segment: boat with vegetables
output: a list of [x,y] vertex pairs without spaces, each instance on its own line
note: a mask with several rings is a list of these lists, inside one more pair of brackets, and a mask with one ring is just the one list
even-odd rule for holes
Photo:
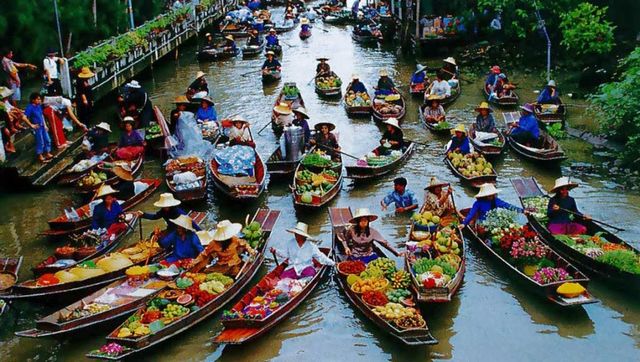
[[207,195],[208,177],[204,160],[196,156],[183,156],[168,161],[165,167],[165,180],[168,187],[178,200],[185,202],[195,202],[205,200]]
[[567,111],[566,107],[560,99],[559,104],[544,104],[532,103],[534,110],[534,114],[538,120],[540,122],[546,125],[557,123],[564,125],[565,120]]
[[374,250],[380,257],[366,265],[360,261],[352,261],[344,254],[342,243],[343,234],[353,216],[349,208],[330,208],[329,213],[332,225],[333,237],[333,257],[336,264],[336,278],[338,286],[344,293],[349,302],[364,315],[364,317],[386,333],[407,345],[423,345],[436,344],[437,340],[432,336],[419,310],[414,308],[415,304],[410,296],[411,279],[409,273],[403,270],[397,270],[395,261],[388,258],[384,251],[374,244]]
[[489,133],[485,132],[477,132],[475,128],[475,124],[472,124],[469,130],[469,140],[475,150],[487,158],[496,158],[503,154],[506,144],[506,139],[501,132],[493,132]]
[[[281,91],[274,104],[274,108],[278,106],[282,103],[286,103],[292,110],[296,109],[300,107],[306,107],[300,91],[295,82],[286,82],[283,87]],[[271,123],[273,131],[278,135],[282,133],[284,128],[282,125],[277,123],[278,116],[272,109]]]
[[457,211],[440,217],[433,214],[433,210],[428,210],[426,203],[418,213],[414,214],[410,228],[405,257],[405,269],[410,273],[413,288],[416,293],[418,302],[426,303],[439,302],[450,302],[462,284],[466,268],[465,251],[465,241],[461,231],[457,226],[460,220]]
[[113,173],[112,169],[115,167],[121,167],[127,170],[131,170],[131,175],[135,177],[141,172],[144,159],[144,154],[140,154],[135,160],[130,161],[118,160],[110,162],[101,163],[87,175],[78,180],[75,185],[75,189],[78,193],[87,195],[95,193],[103,184],[110,185],[114,185],[120,182],[120,178]]
[[416,145],[413,141],[405,139],[402,151],[397,150],[390,153],[390,155],[377,156],[375,153],[371,152],[366,155],[357,161],[355,165],[345,165],[346,174],[345,177],[357,180],[368,180],[388,174],[397,168],[410,157],[415,151]]
[[107,345],[88,353],[86,357],[110,360],[121,360],[159,344],[184,332],[205,320],[238,295],[243,288],[252,280],[262,263],[267,243],[279,215],[278,210],[259,209],[252,221],[260,225],[260,234],[254,244],[257,254],[247,257],[236,276],[229,276],[208,270],[208,266],[202,267],[200,263],[185,273],[166,289],[181,294],[175,301],[153,298],[140,308],[130,317],[107,336]]
[[327,155],[323,151],[314,149],[303,157],[297,167],[294,176],[293,185],[289,186],[291,187],[294,206],[298,209],[305,209],[318,210],[328,203],[337,196],[341,189],[343,174],[342,161],[337,162],[333,160]]
[[406,103],[403,95],[398,91],[400,90],[394,88],[393,93],[389,95],[377,95],[373,101],[372,111],[374,120],[379,121],[383,121],[393,117],[400,121],[406,114]]
[[[331,267],[323,265],[315,265],[316,273],[313,277],[296,280],[290,279],[280,279],[280,275],[287,267],[287,262],[282,262],[266,275],[237,302],[233,307],[223,312],[222,319],[223,330],[213,339],[216,343],[239,344],[246,343],[263,335],[285,319],[311,294]],[[327,256],[331,257],[331,248],[319,248]]]
[[371,98],[368,92],[354,92],[351,88],[351,83],[349,83],[346,89],[343,101],[344,101],[344,105],[347,115],[351,117],[357,117],[370,116],[372,112],[372,103]]
[[519,197],[524,208],[531,211],[528,220],[534,230],[539,233],[542,239],[549,247],[587,272],[617,286],[630,287],[636,290],[640,289],[640,251],[616,235],[590,220],[581,220],[582,224],[587,227],[587,235],[552,235],[547,226],[547,207],[549,198],[532,177],[525,179],[513,179],[512,183]]
[[424,105],[424,104],[418,107],[419,115],[420,120],[423,125],[433,133],[440,136],[450,136],[453,125],[449,122],[445,120],[437,123],[431,122],[426,119],[424,111],[430,105]]
[[[467,237],[495,261],[503,266],[508,272],[509,276],[525,285],[528,289],[544,297],[551,302],[562,307],[568,307],[598,302],[587,289],[589,280],[582,272],[554,251],[545,245],[539,235],[529,224],[521,225],[517,219],[517,212],[510,210],[498,208],[488,212],[484,221],[475,225],[467,225],[464,230]],[[460,211],[465,217],[470,209],[465,209]]]
[[315,80],[315,90],[320,96],[325,97],[339,97],[341,94],[341,89],[342,81],[338,75],[335,72],[331,71],[330,74],[321,76],[316,75]]
[[460,152],[452,151],[444,159],[446,164],[450,168],[454,175],[461,179],[465,183],[475,188],[479,188],[482,184],[489,183],[495,184],[498,176],[492,164],[485,159],[481,153],[473,152],[463,155]]
[[79,155],[74,164],[60,174],[57,178],[57,184],[63,186],[67,186],[76,184],[81,179],[92,171],[103,161],[110,161],[113,151],[117,148],[117,144],[110,144],[110,152],[100,156],[95,156],[89,159],[85,158],[84,154]]
[[[41,233],[52,238],[58,238],[78,233],[82,233],[91,226],[92,218],[91,210],[92,210],[91,204],[87,204],[75,209],[70,214],[66,213],[48,221],[49,229]],[[154,179],[140,179],[139,182],[147,184],[147,188],[126,201],[121,205],[124,211],[128,211],[148,198],[157,190],[160,185],[160,180]]]

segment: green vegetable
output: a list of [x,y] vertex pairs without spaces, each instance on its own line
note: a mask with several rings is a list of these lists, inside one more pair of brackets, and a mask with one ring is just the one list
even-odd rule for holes
[[456,274],[456,271],[452,265],[445,261],[425,258],[421,258],[416,261],[413,265],[414,272],[417,274],[422,274],[431,270],[434,265],[440,266],[445,274],[452,277]]
[[329,159],[325,158],[320,155],[316,153],[312,153],[307,155],[301,160],[302,165],[306,166],[321,167],[327,167],[332,165],[332,161]]
[[632,251],[628,250],[616,250],[614,251],[608,251],[603,254],[595,259],[599,261],[617,268],[623,271],[628,272],[634,274],[640,274],[640,257]]
[[178,278],[176,281],[176,286],[180,289],[185,289],[192,285],[193,285],[193,280],[189,278]]

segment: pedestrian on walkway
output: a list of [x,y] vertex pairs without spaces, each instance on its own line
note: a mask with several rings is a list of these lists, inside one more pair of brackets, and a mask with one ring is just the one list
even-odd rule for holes
[[25,110],[25,114],[29,120],[34,131],[36,147],[36,153],[38,160],[42,163],[48,163],[54,157],[51,153],[51,140],[49,136],[47,127],[44,119],[42,103],[42,98],[40,94],[35,92],[30,95],[30,103]]
[[17,106],[16,102],[21,100],[21,82],[19,74],[19,69],[25,69],[34,70],[38,68],[32,64],[24,63],[17,63],[12,60],[14,55],[12,49],[8,49],[2,52],[2,71],[6,74],[7,80],[6,80],[8,88],[14,92],[11,97],[11,101],[14,106]]
[[65,59],[57,57],[58,52],[54,48],[49,48],[46,56],[43,61],[44,77],[46,82],[45,86],[49,95],[53,94],[60,95],[62,94],[62,88],[61,83],[59,78],[59,74],[58,65],[62,65]]

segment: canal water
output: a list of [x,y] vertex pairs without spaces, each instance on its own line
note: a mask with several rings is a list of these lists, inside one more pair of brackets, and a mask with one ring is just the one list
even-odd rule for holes
[[[499,360],[637,360],[640,350],[640,304],[631,292],[611,288],[595,279],[589,286],[600,303],[569,310],[556,307],[512,280],[502,268],[471,244],[467,250],[467,269],[463,286],[451,303],[423,307],[427,322],[439,344],[426,347],[408,347],[400,344],[363,319],[348,303],[331,277],[327,277],[303,304],[286,320],[261,339],[240,348],[212,344],[212,337],[220,330],[219,313],[188,331],[139,356],[143,360],[166,361],[221,360],[225,361],[298,360],[356,361]],[[283,82],[263,88],[258,71],[263,59],[243,60],[239,58],[219,63],[199,63],[195,61],[196,45],[181,48],[179,59],[164,60],[138,79],[149,92],[154,103],[168,115],[173,99],[184,91],[198,70],[206,72],[219,115],[228,116],[239,114],[251,121],[258,150],[264,159],[278,146],[269,126],[261,133],[256,132],[269,122],[271,108],[284,81],[295,81],[300,88],[313,124],[322,121],[335,122],[342,150],[353,155],[363,155],[378,145],[381,129],[370,119],[348,119],[340,101],[319,100],[311,82],[318,57],[329,57],[332,69],[347,83],[353,73],[358,73],[370,90],[384,67],[405,93],[417,59],[400,57],[394,48],[358,45],[350,38],[350,28],[317,24],[309,41],[301,41],[295,31],[283,35]],[[597,219],[606,220],[627,230],[620,235],[638,247],[640,196],[617,189],[606,174],[571,172],[570,162],[601,162],[587,143],[575,140],[562,141],[570,159],[559,169],[548,169],[521,159],[510,152],[496,164],[501,197],[510,203],[518,203],[509,178],[534,176],[547,189],[559,175],[570,175],[582,185],[572,192],[582,210]],[[329,206],[368,207],[380,216],[374,225],[398,248],[407,237],[409,217],[380,209],[379,202],[392,188],[392,178],[402,175],[409,179],[409,187],[421,199],[424,186],[433,175],[456,186],[455,200],[458,207],[471,206],[474,191],[461,185],[442,161],[442,149],[447,139],[436,138],[418,122],[418,100],[407,98],[408,106],[403,125],[406,137],[423,143],[412,158],[399,170],[375,182],[355,186],[346,181],[339,195]],[[80,201],[69,189],[52,187],[41,192],[0,195],[0,256],[25,255],[21,279],[30,277],[29,267],[51,253],[56,246],[37,234],[47,228],[46,221]],[[6,361],[41,360],[78,361],[88,351],[101,346],[114,325],[96,327],[82,333],[58,339],[29,339],[14,337],[15,331],[32,327],[36,319],[54,311],[56,307],[20,302],[0,319],[0,353]],[[211,190],[208,202],[196,209],[210,211],[211,222],[224,219],[240,221],[261,206],[283,211],[270,241],[276,247],[292,241],[285,229],[300,221],[310,224],[310,234],[329,245],[331,234],[327,210],[316,213],[295,213],[287,183],[269,183],[267,194],[255,205],[240,205],[226,201]],[[473,106],[482,101],[480,75],[463,74],[462,95],[450,108],[448,113],[471,123]],[[533,100],[541,79],[510,69],[510,78],[518,82],[522,100]],[[152,159],[145,161],[143,177],[162,177],[160,162]],[[105,107],[94,120],[115,122],[111,108]],[[570,108],[570,122],[582,123],[580,108]],[[144,221],[145,232],[150,232],[159,223]],[[441,60],[419,58],[420,62],[438,66]],[[269,258],[261,270],[262,275],[273,266]],[[153,210],[152,199],[140,206],[144,210]],[[135,242],[136,236],[132,235],[127,242]]]

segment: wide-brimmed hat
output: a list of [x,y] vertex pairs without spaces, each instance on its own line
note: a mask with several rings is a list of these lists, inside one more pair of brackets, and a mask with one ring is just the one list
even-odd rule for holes
[[457,132],[461,132],[465,134],[467,133],[466,129],[464,125],[465,124],[457,124],[451,131],[452,134],[455,134]]
[[455,59],[452,57],[448,57],[444,59],[443,62],[445,62],[453,65],[457,65]]
[[237,235],[242,229],[242,225],[238,223],[232,223],[228,220],[222,220],[216,225],[216,229],[211,233],[212,240],[217,241],[222,241],[227,240]]
[[354,80],[359,80],[359,75],[354,73],[354,74],[351,75],[351,79]]
[[335,125],[333,123],[329,122],[320,122],[316,124],[315,123],[314,129],[318,131],[320,130],[322,126],[328,126],[330,132],[334,130],[335,129]]
[[475,195],[475,198],[480,198],[495,195],[500,192],[500,190],[496,188],[494,184],[488,183],[486,183],[481,185],[478,194]]
[[228,35],[223,38],[229,40],[233,41],[234,39],[235,38],[231,35]]
[[433,188],[442,187],[443,187],[449,184],[445,182],[441,182],[441,181],[436,178],[438,177],[432,176],[429,183],[424,189],[425,190],[432,190]]
[[369,222],[375,221],[378,217],[378,216],[372,213],[369,209],[370,208],[357,208],[354,213],[353,218],[348,221],[352,224],[356,224],[357,223],[359,219],[364,217],[368,218]]
[[500,74],[501,72],[501,70],[499,66],[495,65],[496,66],[491,67],[491,72],[495,74]]
[[206,75],[206,73],[202,71],[198,71],[196,74],[195,79],[198,79]]
[[89,67],[82,67],[80,72],[78,73],[77,77],[79,78],[86,79],[91,78],[96,74],[92,72]]
[[179,95],[181,96],[176,97],[174,101],[171,103],[178,104],[189,104],[190,102],[188,98],[184,95]]
[[97,123],[96,127],[104,130],[111,133],[111,128],[109,124],[105,122],[102,122],[98,124]]
[[6,98],[14,94],[14,90],[10,89],[6,87],[2,86],[1,88],[0,86],[0,98]]
[[138,81],[134,80],[133,80],[126,85],[130,88],[141,88],[141,86]]
[[292,113],[291,107],[286,103],[282,102],[276,106],[272,109],[276,112],[283,115],[287,115]]
[[426,97],[427,102],[428,101],[436,101],[440,102],[444,99],[442,98],[444,97],[433,94],[431,94]]
[[154,203],[153,205],[158,208],[172,207],[177,206],[181,204],[181,201],[176,199],[172,193],[162,193],[160,196],[159,200]]
[[125,181],[133,181],[134,179],[132,172],[128,170],[121,166],[117,166],[112,169],[112,170],[115,175],[119,178]]
[[534,113],[534,109],[533,105],[529,103],[526,103],[522,106],[520,106],[520,110],[521,109],[525,111],[530,113]]
[[488,103],[489,102],[481,102],[479,106],[475,108],[475,111],[479,112],[479,111],[484,109],[490,111],[488,112],[493,112],[493,111],[490,107]]
[[309,117],[307,113],[307,110],[303,107],[299,107],[294,109],[293,108],[293,112],[300,114],[304,117],[304,118],[309,119]]
[[320,57],[315,59],[317,60],[315,61],[327,61],[330,59],[325,57]]
[[268,31],[271,33],[276,33],[277,31],[273,28],[272,28]]
[[384,77],[384,76],[388,76],[389,74],[387,70],[385,69],[381,69],[379,72],[379,76]]
[[421,64],[416,64],[416,72],[415,70],[416,74],[418,72],[424,71],[427,67]]
[[548,192],[551,193],[555,193],[559,190],[558,189],[566,187],[570,190],[579,186],[579,184],[569,181],[571,180],[567,177],[561,177],[557,179],[556,178],[554,187]]
[[181,215],[174,219],[170,219],[171,222],[176,225],[190,231],[194,232],[195,230],[193,227],[193,221],[189,216],[185,215]]
[[382,123],[393,126],[394,127],[399,130],[401,129],[399,125],[399,121],[395,118],[393,117],[391,117],[387,119]]
[[311,238],[311,237],[308,233],[308,226],[307,224],[302,222],[298,222],[294,228],[286,229],[286,231],[295,234],[302,236],[306,238]]
[[265,55],[266,56],[270,56],[268,55],[275,56],[275,53],[272,51],[270,50],[266,52]]
[[547,85],[547,86],[551,87],[556,88],[556,84],[555,80],[549,80],[549,81]]
[[201,245],[206,246],[210,244],[213,239],[210,232],[206,230],[201,230],[203,231],[197,231],[196,234],[197,235]]
[[249,124],[249,121],[242,117],[243,116],[237,115],[235,115],[231,117],[230,120],[232,123],[239,122],[240,122],[244,123]]
[[210,105],[214,105],[215,104],[213,100],[210,96],[205,96],[200,99],[202,101],[204,101],[210,104]]
[[305,24],[309,24],[309,20],[306,18],[302,18],[300,22],[301,25]]
[[123,122],[126,123],[135,123],[135,121],[133,117],[129,116],[125,116],[123,119]]
[[212,34],[210,33],[206,33],[205,36],[206,37],[212,36]]
[[96,194],[96,198],[101,198],[106,196],[109,195],[117,193],[118,192],[109,185],[105,184],[103,184],[98,190]]
[[56,48],[50,47],[46,49],[48,50],[47,51],[46,54],[49,55],[54,55],[58,54],[58,50],[54,49]]

